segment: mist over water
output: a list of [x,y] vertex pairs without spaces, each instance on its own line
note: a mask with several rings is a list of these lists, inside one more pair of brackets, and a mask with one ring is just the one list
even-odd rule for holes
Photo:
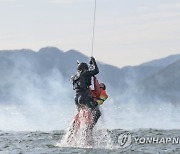
[[[0,83],[1,87],[0,114],[0,130],[44,130],[65,129],[67,126],[69,120],[69,123],[75,113],[74,108],[73,97],[73,93],[71,85],[68,79],[64,79],[61,73],[55,68],[47,72],[42,75],[35,72],[33,67],[33,63],[28,62],[24,59],[18,58],[20,59],[12,59],[11,61],[13,64],[13,69],[6,68],[6,70],[2,70]],[[8,66],[7,64],[4,68]]]
[[2,102],[0,106],[0,129],[9,130],[45,130],[62,129],[66,128],[68,119],[71,120],[74,113],[73,97],[70,85],[67,81],[62,78],[61,73],[54,69],[45,76],[43,78],[32,72],[15,72],[16,78],[12,76],[11,80],[10,93],[8,96],[8,100],[4,103]]
[[130,129],[147,128],[168,129],[179,129],[180,125],[179,114],[180,109],[176,107],[171,104],[153,104],[143,105],[135,104],[128,103],[130,104],[122,104],[118,106],[114,106],[110,107],[111,106],[104,107],[104,113],[108,113],[104,115],[106,120],[105,121],[108,125],[110,129],[118,128],[125,129]]
[[[18,131],[23,130],[56,130],[67,129],[76,113],[74,101],[74,94],[71,83],[68,78],[65,78],[63,74],[55,67],[46,70],[48,72],[38,73],[35,68],[41,66],[36,64],[36,60],[20,57],[9,57],[5,59],[0,67],[1,70],[0,81],[0,130],[14,130]],[[107,83],[107,92],[109,96],[108,100],[102,106],[102,116],[98,124],[98,128],[107,128],[111,129],[118,128],[125,129],[148,128],[152,128],[171,129],[180,127],[179,113],[180,107],[171,103],[166,103],[161,100],[156,99],[154,102],[148,98],[142,96],[141,104],[138,100],[139,96],[131,89],[136,89],[135,84],[125,93],[121,93],[109,83]],[[101,78],[99,78],[100,82]]]

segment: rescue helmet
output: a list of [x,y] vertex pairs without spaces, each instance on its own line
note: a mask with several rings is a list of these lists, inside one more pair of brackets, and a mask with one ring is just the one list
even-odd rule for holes
[[104,83],[100,83],[99,86],[101,88],[104,90],[106,90],[106,85]]
[[84,69],[88,70],[88,68],[89,68],[87,63],[81,62],[82,63],[78,64],[77,69],[79,71],[83,71]]

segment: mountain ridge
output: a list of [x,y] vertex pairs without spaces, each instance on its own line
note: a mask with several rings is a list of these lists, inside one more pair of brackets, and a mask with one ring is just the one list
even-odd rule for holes
[[[6,76],[10,76],[16,70],[20,72],[19,76],[23,75],[23,71],[28,72],[28,74],[37,75],[42,78],[47,75],[55,69],[59,71],[64,79],[68,81],[72,75],[76,73],[76,69],[77,65],[76,61],[78,60],[81,62],[89,62],[89,58],[87,56],[76,50],[70,50],[65,52],[55,47],[44,47],[37,51],[34,51],[30,49],[10,50],[0,50],[0,70],[1,68],[0,77],[1,81],[0,85],[4,85],[5,88],[8,89],[8,82],[7,85],[2,80],[6,80]],[[126,66],[121,68],[108,64],[97,61],[100,71],[98,75],[98,79],[102,82],[106,83],[111,90],[110,93],[114,93],[121,94],[122,98],[127,97],[127,93],[131,96],[133,91],[137,91],[137,87],[142,87],[138,85],[143,84],[143,90],[147,93],[151,93],[156,90],[150,88],[152,84],[159,85],[160,81],[152,76],[156,76],[164,70],[169,70],[167,66],[172,67],[171,65],[180,59],[180,54],[177,54],[160,59],[144,63],[140,65],[134,66]],[[168,72],[163,77],[173,81],[173,79],[168,78]],[[180,69],[176,68],[177,69],[173,71],[178,74],[179,70]],[[174,88],[171,88],[172,93]],[[2,94],[3,89],[0,89]],[[10,83],[13,84],[13,81]]]

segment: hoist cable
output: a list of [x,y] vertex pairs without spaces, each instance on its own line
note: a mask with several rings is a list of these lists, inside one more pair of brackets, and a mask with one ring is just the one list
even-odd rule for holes
[[96,14],[96,0],[95,0],[94,9],[94,15],[93,28],[92,41],[92,47],[91,56],[93,56],[94,48],[94,38],[95,32],[95,28]]

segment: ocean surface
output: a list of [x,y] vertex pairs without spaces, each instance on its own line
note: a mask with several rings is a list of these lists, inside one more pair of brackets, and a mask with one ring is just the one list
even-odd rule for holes
[[117,154],[121,153],[128,154],[180,154],[180,130],[166,130],[148,129],[144,129],[130,130],[130,131],[119,129],[113,130],[98,130],[94,133],[94,137],[96,141],[93,146],[84,146],[81,144],[74,146],[66,145],[64,142],[65,135],[65,131],[56,130],[47,132],[37,131],[23,131],[19,132],[11,131],[0,131],[0,153],[5,154],[71,154],[69,153],[76,154],[78,153],[83,154],[97,154],[95,153],[102,154]]

